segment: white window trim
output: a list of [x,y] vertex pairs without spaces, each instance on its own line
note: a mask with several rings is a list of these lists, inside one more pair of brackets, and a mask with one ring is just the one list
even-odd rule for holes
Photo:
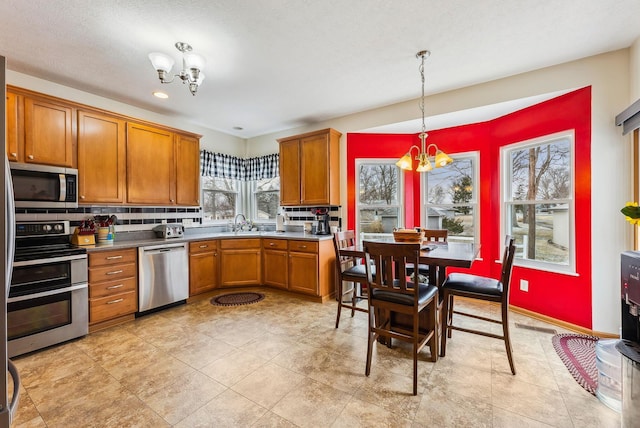
[[[462,152],[448,155],[454,160],[458,158],[472,158],[474,166],[473,176],[474,188],[474,202],[470,205],[473,205],[475,216],[474,235],[473,239],[475,244],[479,244],[481,217],[480,206],[479,201],[481,200],[480,193],[480,176],[479,172],[480,168],[480,155],[479,151],[470,151],[468,152]],[[425,172],[421,178],[421,203],[420,214],[421,224],[427,224],[427,197],[426,193],[428,176],[429,172]]]
[[[509,227],[510,218],[506,214],[506,195],[511,195],[511,165],[509,154],[514,150],[519,150],[564,138],[570,138],[571,157],[569,162],[571,183],[569,204],[569,260],[567,265],[536,260],[514,258],[513,265],[549,272],[577,276],[575,235],[576,231],[575,220],[575,130],[571,129],[503,146],[500,149],[500,174],[501,178],[500,209],[501,236],[505,236]],[[504,243],[501,239],[499,255],[504,251]]]
[[[214,226],[217,225],[227,225],[230,220],[209,220],[205,219],[204,212],[204,194],[206,189],[203,186],[203,180],[200,180],[200,193],[201,201],[203,201],[202,212],[202,225]],[[235,209],[236,215],[241,213],[240,208],[242,207],[243,201],[239,200],[243,197],[243,193],[240,188],[240,187],[244,185],[243,181],[233,179],[238,183],[238,188],[236,192],[236,204]],[[210,189],[217,192],[221,190],[216,190]]]
[[[386,164],[395,166],[396,159],[384,158],[357,158],[355,161],[355,175],[354,179],[355,183],[355,225],[354,227],[356,236],[359,237],[361,233],[359,229],[360,221],[360,207],[359,196],[360,192],[359,171],[360,167],[364,164]],[[405,216],[404,189],[404,185],[405,175],[403,170],[399,169],[398,180],[398,204],[399,208],[398,210],[399,222],[404,223]],[[381,205],[377,206],[373,205],[367,205],[367,207],[377,208],[378,207],[387,209],[388,205]]]

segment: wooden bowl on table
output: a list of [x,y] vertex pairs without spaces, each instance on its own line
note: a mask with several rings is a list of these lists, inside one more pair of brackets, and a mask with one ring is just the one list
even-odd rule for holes
[[398,229],[393,231],[394,241],[397,242],[420,243],[424,237],[424,231],[417,231],[413,229]]

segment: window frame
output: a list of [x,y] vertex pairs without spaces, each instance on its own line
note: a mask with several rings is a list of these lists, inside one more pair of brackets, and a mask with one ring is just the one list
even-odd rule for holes
[[[474,225],[473,242],[476,246],[480,241],[480,234],[481,218],[480,205],[479,201],[481,200],[480,193],[481,188],[480,183],[480,151],[467,151],[448,155],[455,161],[457,159],[472,159],[473,165],[473,185],[474,189],[473,194],[474,201],[471,203],[474,213]],[[428,176],[429,172],[425,172],[421,178],[421,208],[420,216],[421,224],[428,225],[427,215],[429,204],[428,203],[427,186]],[[461,204],[437,204],[434,206],[449,206],[453,207]],[[450,237],[453,237],[455,241],[455,235],[450,235]]]
[[[222,190],[216,189],[209,189],[205,188],[203,179],[208,177],[201,177],[200,184],[200,191],[202,203],[202,224],[213,225],[226,225],[231,219],[225,219],[215,220],[213,219],[209,220],[205,218],[205,208],[204,204],[205,198],[205,192],[226,192]],[[237,188],[235,192],[236,196],[234,211],[235,212],[234,216],[241,212],[240,209],[243,203],[241,200],[243,196],[242,188],[243,182],[237,179],[226,179],[235,181]],[[216,179],[220,177],[210,177]],[[232,192],[227,192],[228,193],[234,193]]]
[[[396,166],[397,159],[387,158],[355,158],[355,175],[354,179],[355,195],[355,213],[354,217],[355,223],[355,233],[359,242],[362,231],[361,233],[360,226],[360,210],[363,204],[361,204],[359,196],[360,192],[359,170],[362,165],[390,165],[396,167],[398,171],[398,222],[397,227],[400,227],[404,221],[405,215],[404,191],[405,187],[405,175],[402,169]],[[375,209],[376,207],[387,208],[391,205],[365,205],[366,208],[370,207]]]
[[[246,193],[247,197],[245,202],[247,203],[245,212],[250,213],[250,217],[253,222],[257,224],[268,223],[272,223],[276,221],[276,217],[267,219],[258,219],[258,210],[257,195],[261,193],[270,193],[274,190],[269,191],[265,191],[257,190],[257,182],[260,180],[251,180],[241,183],[244,185],[243,189]],[[278,205],[279,207],[280,195],[280,187],[279,185],[277,190],[278,198]],[[280,178],[278,175],[278,181]]]
[[[576,257],[576,244],[575,199],[576,185],[575,181],[576,165],[575,129],[570,129],[525,140],[516,142],[500,147],[500,175],[501,179],[500,188],[500,218],[501,236],[505,236],[511,229],[511,219],[508,213],[508,205],[533,205],[549,203],[558,203],[558,201],[566,201],[569,210],[568,217],[569,236],[568,241],[569,245],[568,249],[569,255],[567,264],[554,263],[552,262],[514,257],[513,266],[524,267],[548,272],[572,275],[577,276]],[[525,201],[515,201],[511,200],[512,188],[512,174],[511,153],[517,151],[552,143],[554,140],[569,139],[570,157],[569,161],[570,187],[568,199],[561,199]],[[501,252],[505,243],[501,242]]]

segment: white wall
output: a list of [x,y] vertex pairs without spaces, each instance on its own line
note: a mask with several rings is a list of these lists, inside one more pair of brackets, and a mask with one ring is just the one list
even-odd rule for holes
[[206,128],[200,127],[174,117],[156,113],[92,94],[57,84],[44,80],[9,70],[7,70],[7,84],[27,89],[109,111],[180,129],[202,135],[200,147],[207,150],[221,152],[236,156],[245,157],[246,140]]
[[[622,137],[621,129],[615,126],[613,118],[630,104],[630,52],[634,51],[636,76],[640,66],[640,43],[636,42],[633,48],[611,52],[486,83],[430,96],[426,99],[426,109],[429,116],[454,112],[487,105],[559,91],[564,91],[592,85],[592,199],[593,251],[592,261],[593,293],[592,300],[593,330],[616,334],[619,330],[620,317],[619,300],[619,253],[630,248],[630,230],[619,211],[631,194],[630,154],[632,150],[626,138]],[[339,118],[310,126],[249,139],[247,149],[249,156],[277,152],[276,138],[328,127],[333,127],[344,134],[370,128],[414,119],[420,116],[417,99],[402,103]],[[341,142],[342,205],[346,205],[346,145],[344,135]],[[634,84],[640,89],[640,79]]]

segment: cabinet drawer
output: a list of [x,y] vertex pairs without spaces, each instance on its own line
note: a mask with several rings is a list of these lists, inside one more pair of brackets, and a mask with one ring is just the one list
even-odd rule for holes
[[313,241],[291,240],[289,243],[289,250],[292,251],[299,252],[318,253],[318,243]]
[[216,250],[218,245],[216,240],[207,240],[203,241],[189,242],[189,247],[190,253],[194,253],[207,252],[214,250]]
[[111,281],[133,277],[135,279],[137,272],[137,267],[135,263],[130,263],[126,264],[122,264],[114,266],[89,267],[89,282],[92,283],[103,281]]
[[263,248],[268,249],[287,250],[288,248],[288,241],[283,239],[263,239]]
[[129,292],[123,293],[96,299],[90,299],[90,323],[95,323],[114,318],[120,316],[135,313],[137,309],[137,294],[134,290]]
[[126,249],[111,251],[89,252],[89,267],[115,264],[118,263],[136,263],[136,249],[132,248],[130,249]]
[[224,239],[220,241],[220,249],[237,249],[256,248],[260,248],[260,244],[261,240],[260,238],[253,238],[249,239]]
[[93,299],[122,293],[132,291],[136,291],[137,282],[135,277],[126,278],[126,279],[110,281],[105,281],[89,284],[89,298]]

